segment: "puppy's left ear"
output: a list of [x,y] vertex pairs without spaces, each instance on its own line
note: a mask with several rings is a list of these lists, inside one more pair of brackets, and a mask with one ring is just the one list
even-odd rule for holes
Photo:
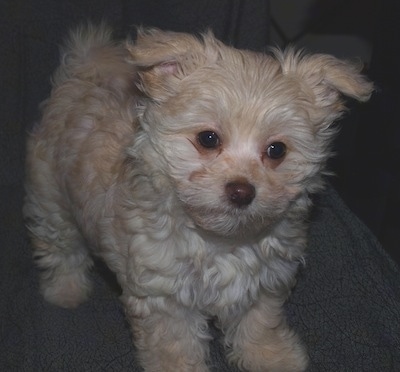
[[156,29],[138,29],[138,36],[135,43],[127,42],[127,47],[132,57],[131,61],[136,67],[138,71],[138,88],[146,95],[156,101],[161,102],[175,94],[179,86],[180,81],[201,66],[205,65],[208,60],[213,59],[210,46],[217,42],[211,33],[205,34],[202,39],[189,34],[163,31]]
[[300,80],[304,88],[309,90],[310,94],[314,97],[314,102],[317,108],[323,109],[325,115],[331,116],[333,120],[341,114],[345,108],[342,100],[342,96],[347,96],[362,102],[368,101],[374,89],[373,85],[366,77],[361,74],[361,65],[352,63],[338,59],[330,55],[323,54],[307,55],[289,50],[277,56],[280,61],[283,74],[290,75]]

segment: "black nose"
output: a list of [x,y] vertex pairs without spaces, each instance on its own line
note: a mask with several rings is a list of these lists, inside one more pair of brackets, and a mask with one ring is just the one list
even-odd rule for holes
[[238,207],[241,207],[249,205],[255,197],[256,191],[253,185],[246,181],[235,181],[233,182],[227,183],[225,187],[225,191],[231,203],[232,203]]

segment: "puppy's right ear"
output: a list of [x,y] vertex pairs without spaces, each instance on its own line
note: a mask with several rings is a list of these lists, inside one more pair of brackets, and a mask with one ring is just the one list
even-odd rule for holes
[[[183,33],[167,32],[156,29],[139,29],[136,43],[132,43],[128,42],[127,47],[132,57],[132,63],[136,66],[138,73],[138,87],[143,93],[157,102],[161,102],[176,94],[181,80],[201,66],[205,64],[209,57],[206,51],[205,41],[199,39],[192,35]],[[206,35],[207,38],[213,38],[213,35]]]

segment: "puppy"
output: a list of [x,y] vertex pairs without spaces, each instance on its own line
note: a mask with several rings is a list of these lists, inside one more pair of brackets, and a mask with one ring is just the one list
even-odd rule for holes
[[307,217],[311,206],[310,195],[323,188],[322,175],[335,131],[331,125],[345,110],[342,94],[360,101],[368,100],[373,88],[356,67],[327,55],[304,55],[293,50],[275,51],[270,55],[238,50],[224,45],[208,33],[199,38],[190,35],[156,30],[140,30],[136,42],[115,43],[106,27],[87,26],[73,33],[62,50],[61,64],[54,76],[51,96],[43,105],[42,121],[33,130],[28,141],[25,215],[34,246],[34,256],[41,271],[40,289],[45,299],[54,304],[69,308],[77,306],[89,296],[91,286],[89,277],[93,254],[101,257],[115,274],[122,288],[122,299],[132,329],[139,360],[146,371],[208,372],[208,319],[215,319],[223,334],[229,361],[246,371],[303,371],[307,365],[307,353],[296,335],[285,323],[283,305],[295,281],[296,270],[303,259],[307,240]]

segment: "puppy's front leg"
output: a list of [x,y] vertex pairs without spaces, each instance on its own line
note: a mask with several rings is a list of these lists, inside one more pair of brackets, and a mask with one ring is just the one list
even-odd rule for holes
[[141,299],[130,297],[125,303],[128,318],[133,331],[134,342],[137,349],[139,359],[146,372],[205,372],[209,371],[205,361],[208,355],[208,342],[210,338],[206,319],[194,311],[181,308],[172,301],[161,298]]
[[270,297],[266,295],[262,295],[257,303],[246,313],[239,319],[228,324],[225,329],[226,333],[226,343],[230,348],[228,355],[229,360],[239,366],[242,370],[254,372],[279,372],[297,372],[304,371],[307,366],[308,357],[305,350],[294,331],[290,330],[286,324],[282,307],[283,301],[279,298]]

